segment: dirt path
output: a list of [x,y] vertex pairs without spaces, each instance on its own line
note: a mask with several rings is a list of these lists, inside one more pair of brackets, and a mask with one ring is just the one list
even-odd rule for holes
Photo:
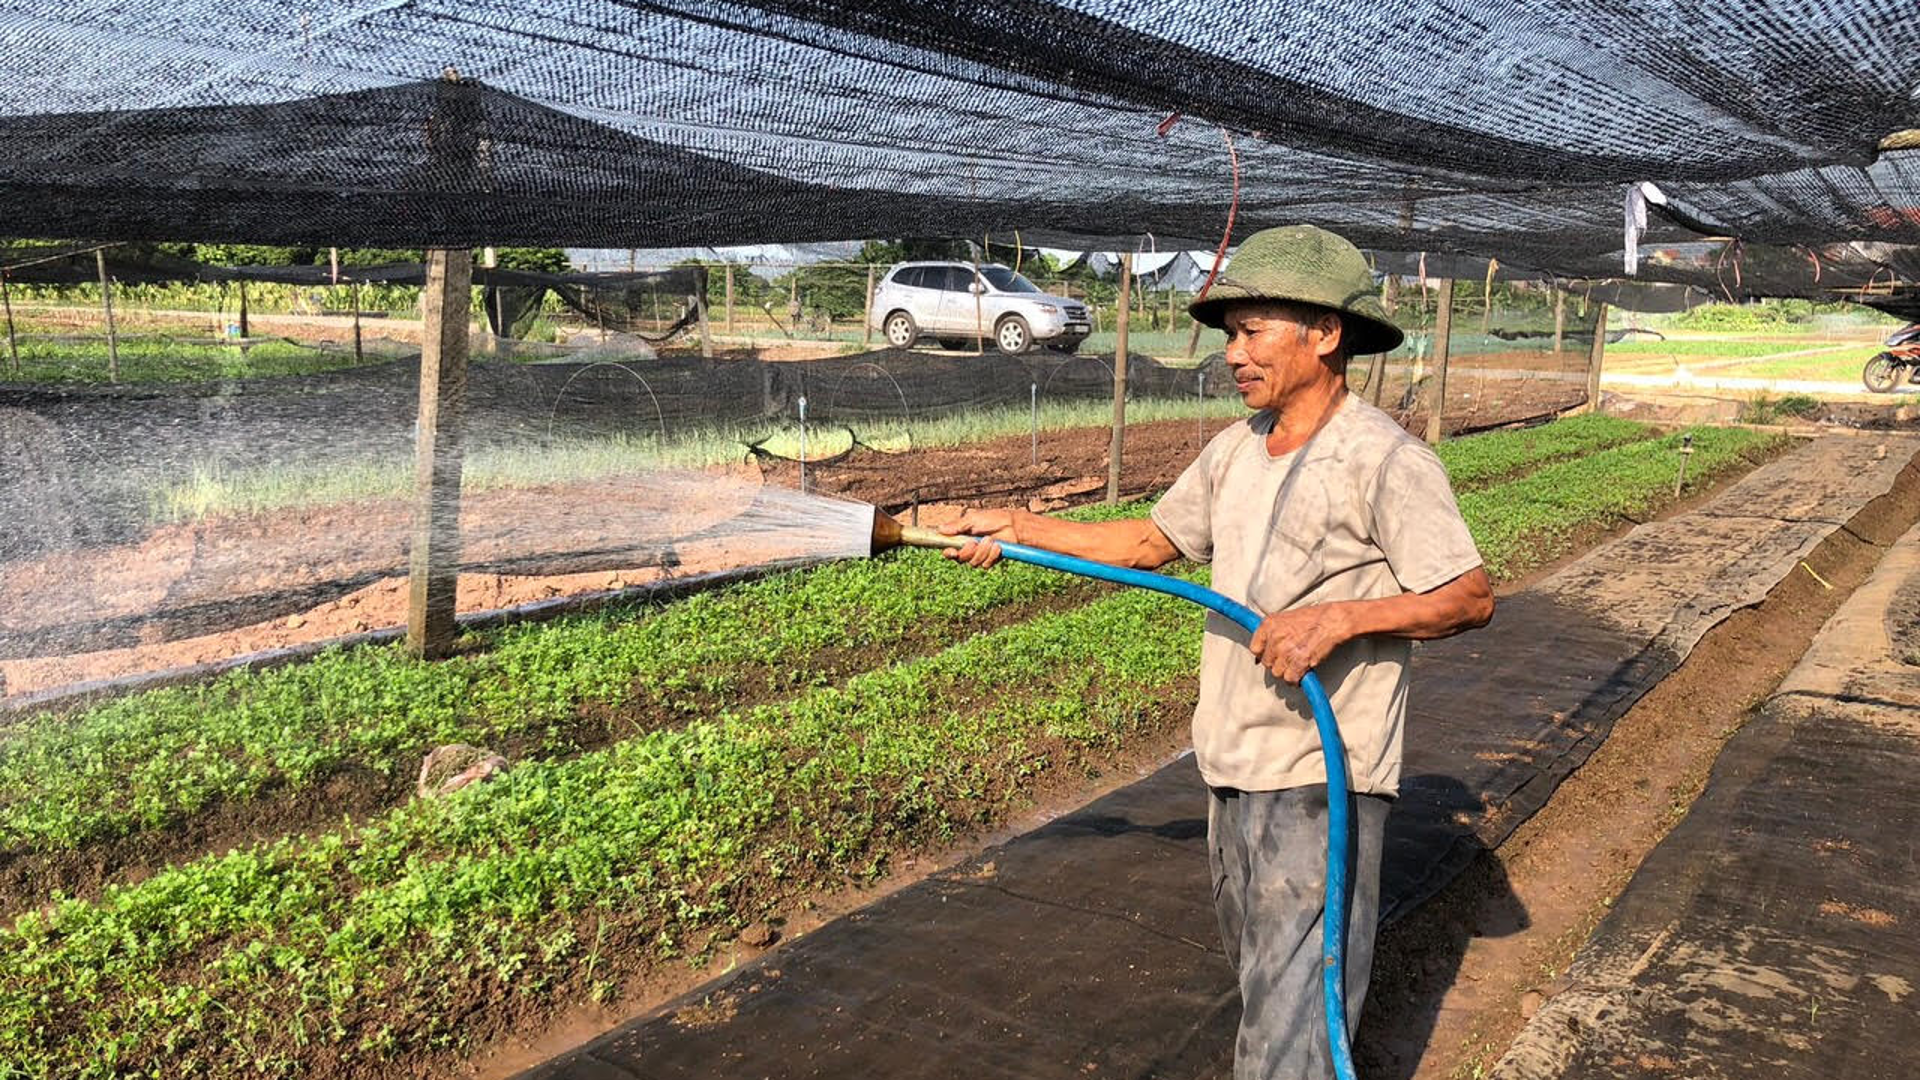
[[1758,605],[1736,612],[1702,639],[1679,669],[1625,714],[1601,749],[1564,783],[1540,813],[1420,910],[1383,933],[1375,983],[1397,991],[1370,998],[1359,1041],[1367,1054],[1367,1075],[1387,1080],[1465,1080],[1482,1075],[1563,978],[1572,958],[1641,862],[1699,794],[1721,746],[1797,661],[1825,621],[1871,572],[1888,546],[1920,517],[1920,470],[1909,464],[1890,493],[1874,500],[1815,550]]

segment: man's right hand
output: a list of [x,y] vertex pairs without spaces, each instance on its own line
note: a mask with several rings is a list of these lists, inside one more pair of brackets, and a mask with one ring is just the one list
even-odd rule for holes
[[1020,543],[1016,522],[1021,511],[1002,509],[978,509],[965,511],[957,521],[939,527],[942,533],[951,536],[963,535],[982,538],[957,548],[943,551],[945,557],[984,569],[997,563],[1003,557],[999,541]]

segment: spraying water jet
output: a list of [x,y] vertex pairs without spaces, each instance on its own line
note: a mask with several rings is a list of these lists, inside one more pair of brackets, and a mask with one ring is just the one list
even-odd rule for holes
[[[1345,942],[1350,891],[1351,795],[1344,745],[1329,701],[1317,674],[1309,670],[1299,684],[1312,710],[1323,752],[1328,788],[1327,869],[1323,915],[1323,994],[1326,1028],[1336,1080],[1354,1080],[1344,994]],[[1184,579],[1153,572],[1111,565],[1016,543],[1001,542],[1002,557],[1095,579],[1157,591],[1193,602],[1222,615],[1252,634],[1263,620],[1258,612],[1224,595]],[[959,549],[976,538],[949,535],[925,527],[905,526],[875,507],[871,532],[871,556],[900,547]]]

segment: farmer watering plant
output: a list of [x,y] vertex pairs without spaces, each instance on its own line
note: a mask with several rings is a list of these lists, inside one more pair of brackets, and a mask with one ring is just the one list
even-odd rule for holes
[[[1404,335],[1386,318],[1364,257],[1346,240],[1313,226],[1293,226],[1256,232],[1243,243],[1227,273],[1189,307],[1194,319],[1227,332],[1226,358],[1250,417],[1215,436],[1145,519],[1082,524],[1015,510],[972,510],[944,531],[969,539],[946,555],[982,569],[1000,560],[1005,542],[1142,571],[1183,557],[1213,565],[1212,585],[1229,603],[1210,605],[1192,731],[1197,763],[1209,790],[1209,848],[1216,913],[1227,957],[1237,970],[1244,1008],[1236,1045],[1236,1080],[1320,1080],[1347,1068],[1345,1036],[1360,1015],[1373,953],[1383,829],[1400,777],[1412,640],[1441,638],[1487,624],[1495,608],[1490,582],[1435,452],[1346,387],[1348,360],[1396,348]],[[1343,979],[1322,975],[1338,969],[1338,944],[1322,938],[1329,905],[1350,904]],[[1320,748],[1343,737],[1345,768],[1331,770]],[[1327,1005],[1344,992],[1344,1024],[1330,1025]]]

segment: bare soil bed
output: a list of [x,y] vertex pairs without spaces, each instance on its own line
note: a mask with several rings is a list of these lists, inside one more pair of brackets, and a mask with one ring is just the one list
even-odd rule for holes
[[[141,542],[51,556],[40,566],[13,566],[0,586],[0,611],[84,611],[96,619],[113,614],[135,619],[158,598],[201,590],[256,597],[253,612],[229,605],[217,614],[238,628],[171,639],[166,624],[135,623],[131,633],[154,639],[107,649],[0,661],[0,678],[8,695],[207,662],[405,623],[405,578],[374,573],[402,554],[409,511],[400,500],[365,500],[348,504],[202,521],[160,528]],[[953,506],[1021,505],[1042,511],[1095,500],[1105,495],[1108,431],[1089,427],[1040,433],[1037,465],[1026,437],[998,439],[963,447],[884,453],[858,449],[842,463],[808,468],[808,490],[866,502],[909,516],[919,504],[929,524],[954,513]],[[607,502],[632,495],[617,484],[469,495],[461,513],[469,560],[486,559],[490,543],[502,550],[522,551],[527,521],[539,521],[547,547],[573,552],[602,543],[617,545],[601,569],[565,574],[464,573],[459,581],[458,610],[469,613],[741,566],[741,553],[719,545],[676,545],[671,561],[660,558],[662,546],[633,545],[631,537],[606,536]],[[1231,420],[1161,422],[1129,426],[1122,495],[1132,498],[1166,488],[1209,436]],[[766,484],[797,488],[799,465],[769,460],[761,469]],[[316,581],[334,594],[298,602]],[[217,575],[218,591],[192,579]]]

